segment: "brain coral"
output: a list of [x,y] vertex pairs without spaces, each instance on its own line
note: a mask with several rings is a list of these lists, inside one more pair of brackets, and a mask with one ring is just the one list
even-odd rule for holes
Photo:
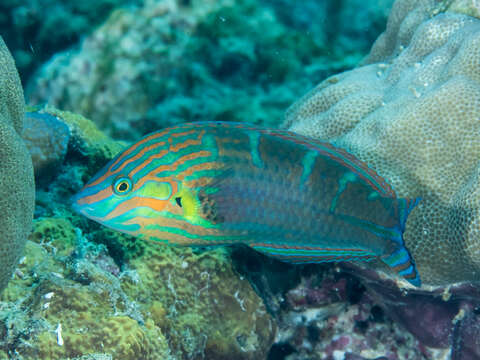
[[480,281],[480,20],[463,14],[445,12],[445,2],[399,0],[394,5],[386,30],[375,43],[363,66],[326,79],[287,110],[284,126],[294,131],[333,142],[353,152],[387,179],[402,197],[421,197],[422,201],[409,216],[404,238],[416,261],[424,284],[443,285],[455,282]]
[[23,127],[24,107],[23,92],[14,63],[2,38],[0,37],[0,166],[0,228],[1,232],[0,251],[1,264],[0,269],[0,291],[4,289],[22,253],[27,235],[31,231],[34,203],[34,184],[32,163],[28,151],[19,135]]

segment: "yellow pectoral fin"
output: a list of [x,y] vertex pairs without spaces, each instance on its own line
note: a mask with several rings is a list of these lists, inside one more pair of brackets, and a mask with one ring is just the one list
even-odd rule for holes
[[191,221],[197,217],[199,212],[200,207],[200,203],[197,197],[191,190],[183,188],[176,195],[176,197],[180,198],[181,207],[182,207],[184,216],[187,220]]
[[174,196],[179,199],[183,212],[183,217],[190,223],[194,225],[202,226],[206,228],[213,228],[217,226],[205,218],[204,217],[201,210],[201,203],[197,196],[194,192],[189,189],[184,188]]

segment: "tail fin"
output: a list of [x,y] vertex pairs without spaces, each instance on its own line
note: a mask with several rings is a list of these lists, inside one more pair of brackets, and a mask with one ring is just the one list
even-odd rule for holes
[[[421,280],[413,258],[405,245],[402,234],[401,239],[397,240],[397,245],[392,252],[381,257],[381,259],[397,273],[403,277],[413,285],[419,287],[421,286]],[[407,218],[412,209],[418,204],[421,199],[417,198],[415,199],[398,199],[399,203],[400,227],[403,235]]]
[[414,261],[412,257],[407,249],[404,245],[400,245],[393,252],[385,256],[382,256],[382,260],[394,270],[397,273],[403,277],[413,285],[417,287],[421,287],[421,280]]

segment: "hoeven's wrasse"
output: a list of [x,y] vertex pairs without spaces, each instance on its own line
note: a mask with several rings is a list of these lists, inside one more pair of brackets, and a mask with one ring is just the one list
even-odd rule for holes
[[403,235],[407,216],[419,200],[398,198],[393,190],[381,176],[351,154],[328,143],[318,141],[287,131],[258,128],[246,124],[215,122],[204,122],[181,125],[150,134],[118,155],[96,174],[74,198],[74,208],[86,216],[113,229],[148,240],[187,245],[219,245],[243,243],[260,252],[291,263],[307,263],[370,260],[379,258],[415,286],[420,286],[421,282],[413,259],[404,244]]

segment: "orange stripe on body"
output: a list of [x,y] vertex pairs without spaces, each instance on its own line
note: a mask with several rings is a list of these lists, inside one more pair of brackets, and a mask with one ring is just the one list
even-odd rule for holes
[[191,175],[197,171],[215,169],[221,170],[224,166],[224,165],[219,163],[215,161],[211,161],[209,162],[202,163],[200,164],[194,165],[185,170],[177,175],[176,178],[180,180],[184,180],[185,178],[186,177]]
[[[394,267],[392,267],[393,271],[397,272],[401,272],[401,271],[405,270],[412,265],[410,260],[409,260],[404,263],[398,265]],[[415,273],[413,273],[413,277],[415,277]]]
[[[384,192],[386,196],[395,198],[396,194],[392,187],[384,179],[365,163],[352,154],[343,149],[336,147],[329,143],[317,141],[319,146],[323,146],[332,152],[332,153],[325,152],[320,148],[315,145],[317,145],[315,139],[308,139],[298,135],[288,132],[284,133],[268,131],[268,134],[272,136],[281,138],[288,141],[292,141],[298,144],[305,145],[307,148],[315,150],[335,160],[351,170],[358,175],[375,190],[381,193]],[[369,179],[358,172],[350,165],[344,161],[344,158],[357,165],[361,169],[378,182],[381,188],[374,184]]]
[[[173,130],[177,128],[181,128],[182,126],[180,126],[166,129],[160,132],[146,137],[133,145],[129,148],[124,151],[111,165],[104,175],[99,178],[90,184],[86,185],[85,189],[86,188],[94,186],[100,183],[110,176],[115,174],[119,172],[124,166],[113,171],[111,170],[127,156],[136,150],[140,146],[144,144],[149,141],[159,138],[163,137]],[[171,134],[170,138],[173,137],[177,137],[191,134],[195,132],[195,130],[188,130],[183,132]]]
[[142,197],[132,197],[132,198],[124,201],[119,204],[107,215],[102,219],[105,221],[119,216],[125,213],[138,207],[148,207],[154,210],[159,212],[163,211],[168,203],[168,200],[159,200],[154,198]]
[[[376,258],[376,256],[370,255],[364,255],[352,257],[332,256],[290,256],[286,255],[282,257],[290,262],[298,263],[307,261],[318,262],[336,261],[341,262],[347,261],[370,260]],[[280,255],[275,254],[275,258]]]

